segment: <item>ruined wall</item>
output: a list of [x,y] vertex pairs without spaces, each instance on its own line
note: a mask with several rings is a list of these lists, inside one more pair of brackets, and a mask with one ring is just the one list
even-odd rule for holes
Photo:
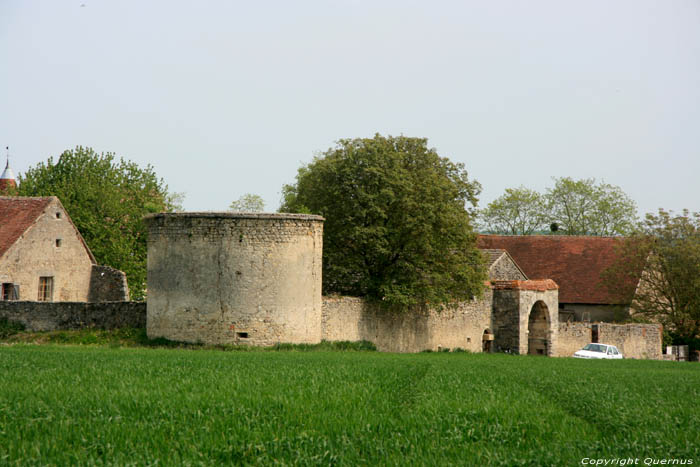
[[655,324],[633,324],[619,325],[604,323],[593,324],[593,328],[597,327],[598,333],[598,342],[617,346],[625,358],[638,359],[662,359],[663,329],[661,325]]
[[146,302],[109,302],[97,303],[75,302],[39,302],[17,301],[0,301],[0,318],[4,318],[10,321],[22,323],[28,331],[46,331],[88,328],[110,329],[127,327],[142,328],[146,327]]
[[483,299],[462,303],[455,308],[446,308],[442,310],[415,308],[407,312],[398,312],[384,309],[377,305],[368,303],[361,298],[337,296],[323,297],[322,330],[323,339],[331,341],[346,340],[354,341],[365,340],[373,342],[380,351],[399,352],[416,352],[441,348],[459,348],[477,352],[482,352],[482,338],[485,330],[491,329],[491,290],[487,290]]
[[173,340],[213,344],[246,343],[257,345],[271,345],[278,342],[313,343],[321,341],[321,316],[322,218],[318,216],[290,214],[197,213],[152,214],[145,219],[149,229],[148,252],[148,310],[147,329],[149,337],[164,337]]
[[88,301],[93,302],[128,301],[129,297],[126,274],[119,270],[106,266],[93,265],[91,273]]
[[19,285],[19,300],[37,300],[39,296],[39,277],[53,277],[52,301],[88,301],[91,274],[93,262],[79,236],[57,198],[54,198],[35,222],[0,259],[0,283],[11,283]]
[[587,344],[592,342],[591,323],[578,323],[580,322],[568,323],[564,322],[559,324],[559,328],[557,350],[556,356],[565,357],[571,357],[576,351],[581,350]]

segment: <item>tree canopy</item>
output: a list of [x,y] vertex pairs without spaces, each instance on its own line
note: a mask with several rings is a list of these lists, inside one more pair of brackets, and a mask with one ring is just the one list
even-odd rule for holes
[[[647,214],[639,229],[621,244],[618,261],[606,271],[604,277],[606,286],[621,302],[632,303],[632,309],[635,317],[647,319],[661,323],[676,336],[685,341],[700,338],[700,213],[690,214],[687,210],[679,214],[660,209],[658,214]],[[630,281],[639,281],[635,292],[620,285]]]
[[513,189],[507,189],[505,194],[490,203],[480,214],[483,230],[490,233],[525,235],[547,232],[550,225],[557,225],[556,233],[568,235],[626,235],[634,230],[637,220],[636,203],[617,186],[601,182],[597,183],[594,178],[575,180],[569,177],[554,178],[555,185],[542,194],[524,187]]
[[389,304],[442,304],[481,295],[486,277],[482,255],[476,247],[476,235],[472,227],[472,215],[481,188],[478,182],[469,180],[463,165],[439,156],[435,150],[427,147],[427,139],[419,138],[383,136],[378,134],[371,138],[344,139],[299,169],[295,184],[284,186],[281,212],[300,212],[318,214],[327,218],[324,227],[323,287],[325,293],[336,293],[363,296]]
[[176,202],[181,201],[183,194],[169,194],[163,180],[157,177],[151,166],[143,168],[132,162],[117,158],[111,153],[98,154],[91,148],[78,147],[64,152],[55,160],[51,157],[44,163],[40,163],[19,176],[18,195],[23,196],[57,196],[61,201],[92,251],[98,263],[118,268],[126,273],[132,297],[139,299],[144,297],[146,277],[147,233],[142,218],[145,214],[172,210],[178,208]]
[[246,193],[230,204],[229,210],[237,212],[260,212],[264,211],[265,207],[265,203],[262,197],[258,195],[254,194]]
[[493,201],[481,212],[480,217],[486,231],[514,235],[530,235],[542,229],[547,220],[546,215],[546,206],[543,196],[537,192],[522,186],[514,189],[507,188],[505,194]]

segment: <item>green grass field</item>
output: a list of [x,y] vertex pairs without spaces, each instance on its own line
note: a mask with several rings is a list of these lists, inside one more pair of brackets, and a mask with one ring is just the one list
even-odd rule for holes
[[645,361],[597,361],[457,353],[438,353],[403,355],[352,351],[277,351],[228,352],[217,350],[163,349],[18,344],[0,347],[0,465],[152,464],[171,465],[261,464],[338,465],[581,465],[581,458],[638,458],[685,459],[700,463],[700,364]]

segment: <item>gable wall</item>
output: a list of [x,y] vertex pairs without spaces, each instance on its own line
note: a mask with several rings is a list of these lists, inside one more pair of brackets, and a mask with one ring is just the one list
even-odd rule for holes
[[488,274],[490,280],[526,280],[528,279],[507,254],[503,254],[500,258],[493,263],[489,269]]
[[[88,301],[92,265],[92,261],[76,230],[58,201],[53,200],[34,223],[0,259],[0,282],[11,282],[20,286],[20,300],[38,300],[39,276],[50,276],[54,278],[53,293],[53,301]],[[57,238],[61,238],[61,247],[56,247],[55,242]],[[61,218],[57,219],[55,213],[61,212]]]

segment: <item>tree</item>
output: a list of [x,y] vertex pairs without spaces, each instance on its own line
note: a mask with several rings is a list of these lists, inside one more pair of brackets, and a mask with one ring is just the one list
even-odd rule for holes
[[634,229],[637,217],[635,202],[624,193],[619,187],[604,183],[597,184],[594,178],[577,180],[567,177],[555,178],[555,187],[547,189],[545,196],[547,206],[546,213],[550,222],[557,223],[561,232],[567,235],[626,235]]
[[323,292],[363,296],[388,304],[444,304],[454,300],[463,300],[482,295],[486,273],[471,222],[480,189],[478,182],[469,180],[463,165],[439,156],[435,150],[427,148],[427,139],[403,137],[384,137],[378,134],[373,138],[340,140],[338,144],[299,169],[295,184],[284,186],[281,212],[306,212],[325,216],[324,233]]
[[229,210],[237,212],[262,212],[265,208],[265,204],[263,199],[258,195],[248,193],[243,195],[237,200],[232,202],[229,207]]
[[547,189],[544,195],[524,187],[513,189],[506,189],[506,193],[488,205],[480,214],[484,231],[491,233],[526,235],[541,233],[550,227],[553,233],[569,235],[625,235],[633,231],[637,219],[636,204],[619,187],[604,183],[597,183],[593,178],[577,180],[568,177],[554,178],[555,186]]
[[[605,271],[604,280],[607,287],[622,303],[632,303],[633,316],[661,323],[682,341],[689,341],[700,337],[700,213],[690,214],[686,209],[679,215],[660,209],[657,215],[647,214],[638,231],[621,243],[617,262]],[[624,285],[638,281],[636,289]]]
[[147,233],[142,217],[146,214],[171,210],[175,207],[170,202],[182,200],[182,195],[170,196],[162,179],[158,179],[150,165],[144,168],[123,159],[116,160],[113,153],[98,154],[90,148],[77,147],[76,149],[63,152],[55,162],[51,156],[46,163],[40,163],[19,176],[18,195],[23,196],[58,196],[92,251],[98,263],[118,268],[126,273],[132,297],[139,299],[144,297],[146,277]]
[[522,186],[514,189],[507,188],[505,194],[488,204],[487,208],[481,211],[480,216],[486,232],[498,234],[523,235],[529,235],[542,230],[547,220],[545,212],[545,205],[542,195],[535,191]]

